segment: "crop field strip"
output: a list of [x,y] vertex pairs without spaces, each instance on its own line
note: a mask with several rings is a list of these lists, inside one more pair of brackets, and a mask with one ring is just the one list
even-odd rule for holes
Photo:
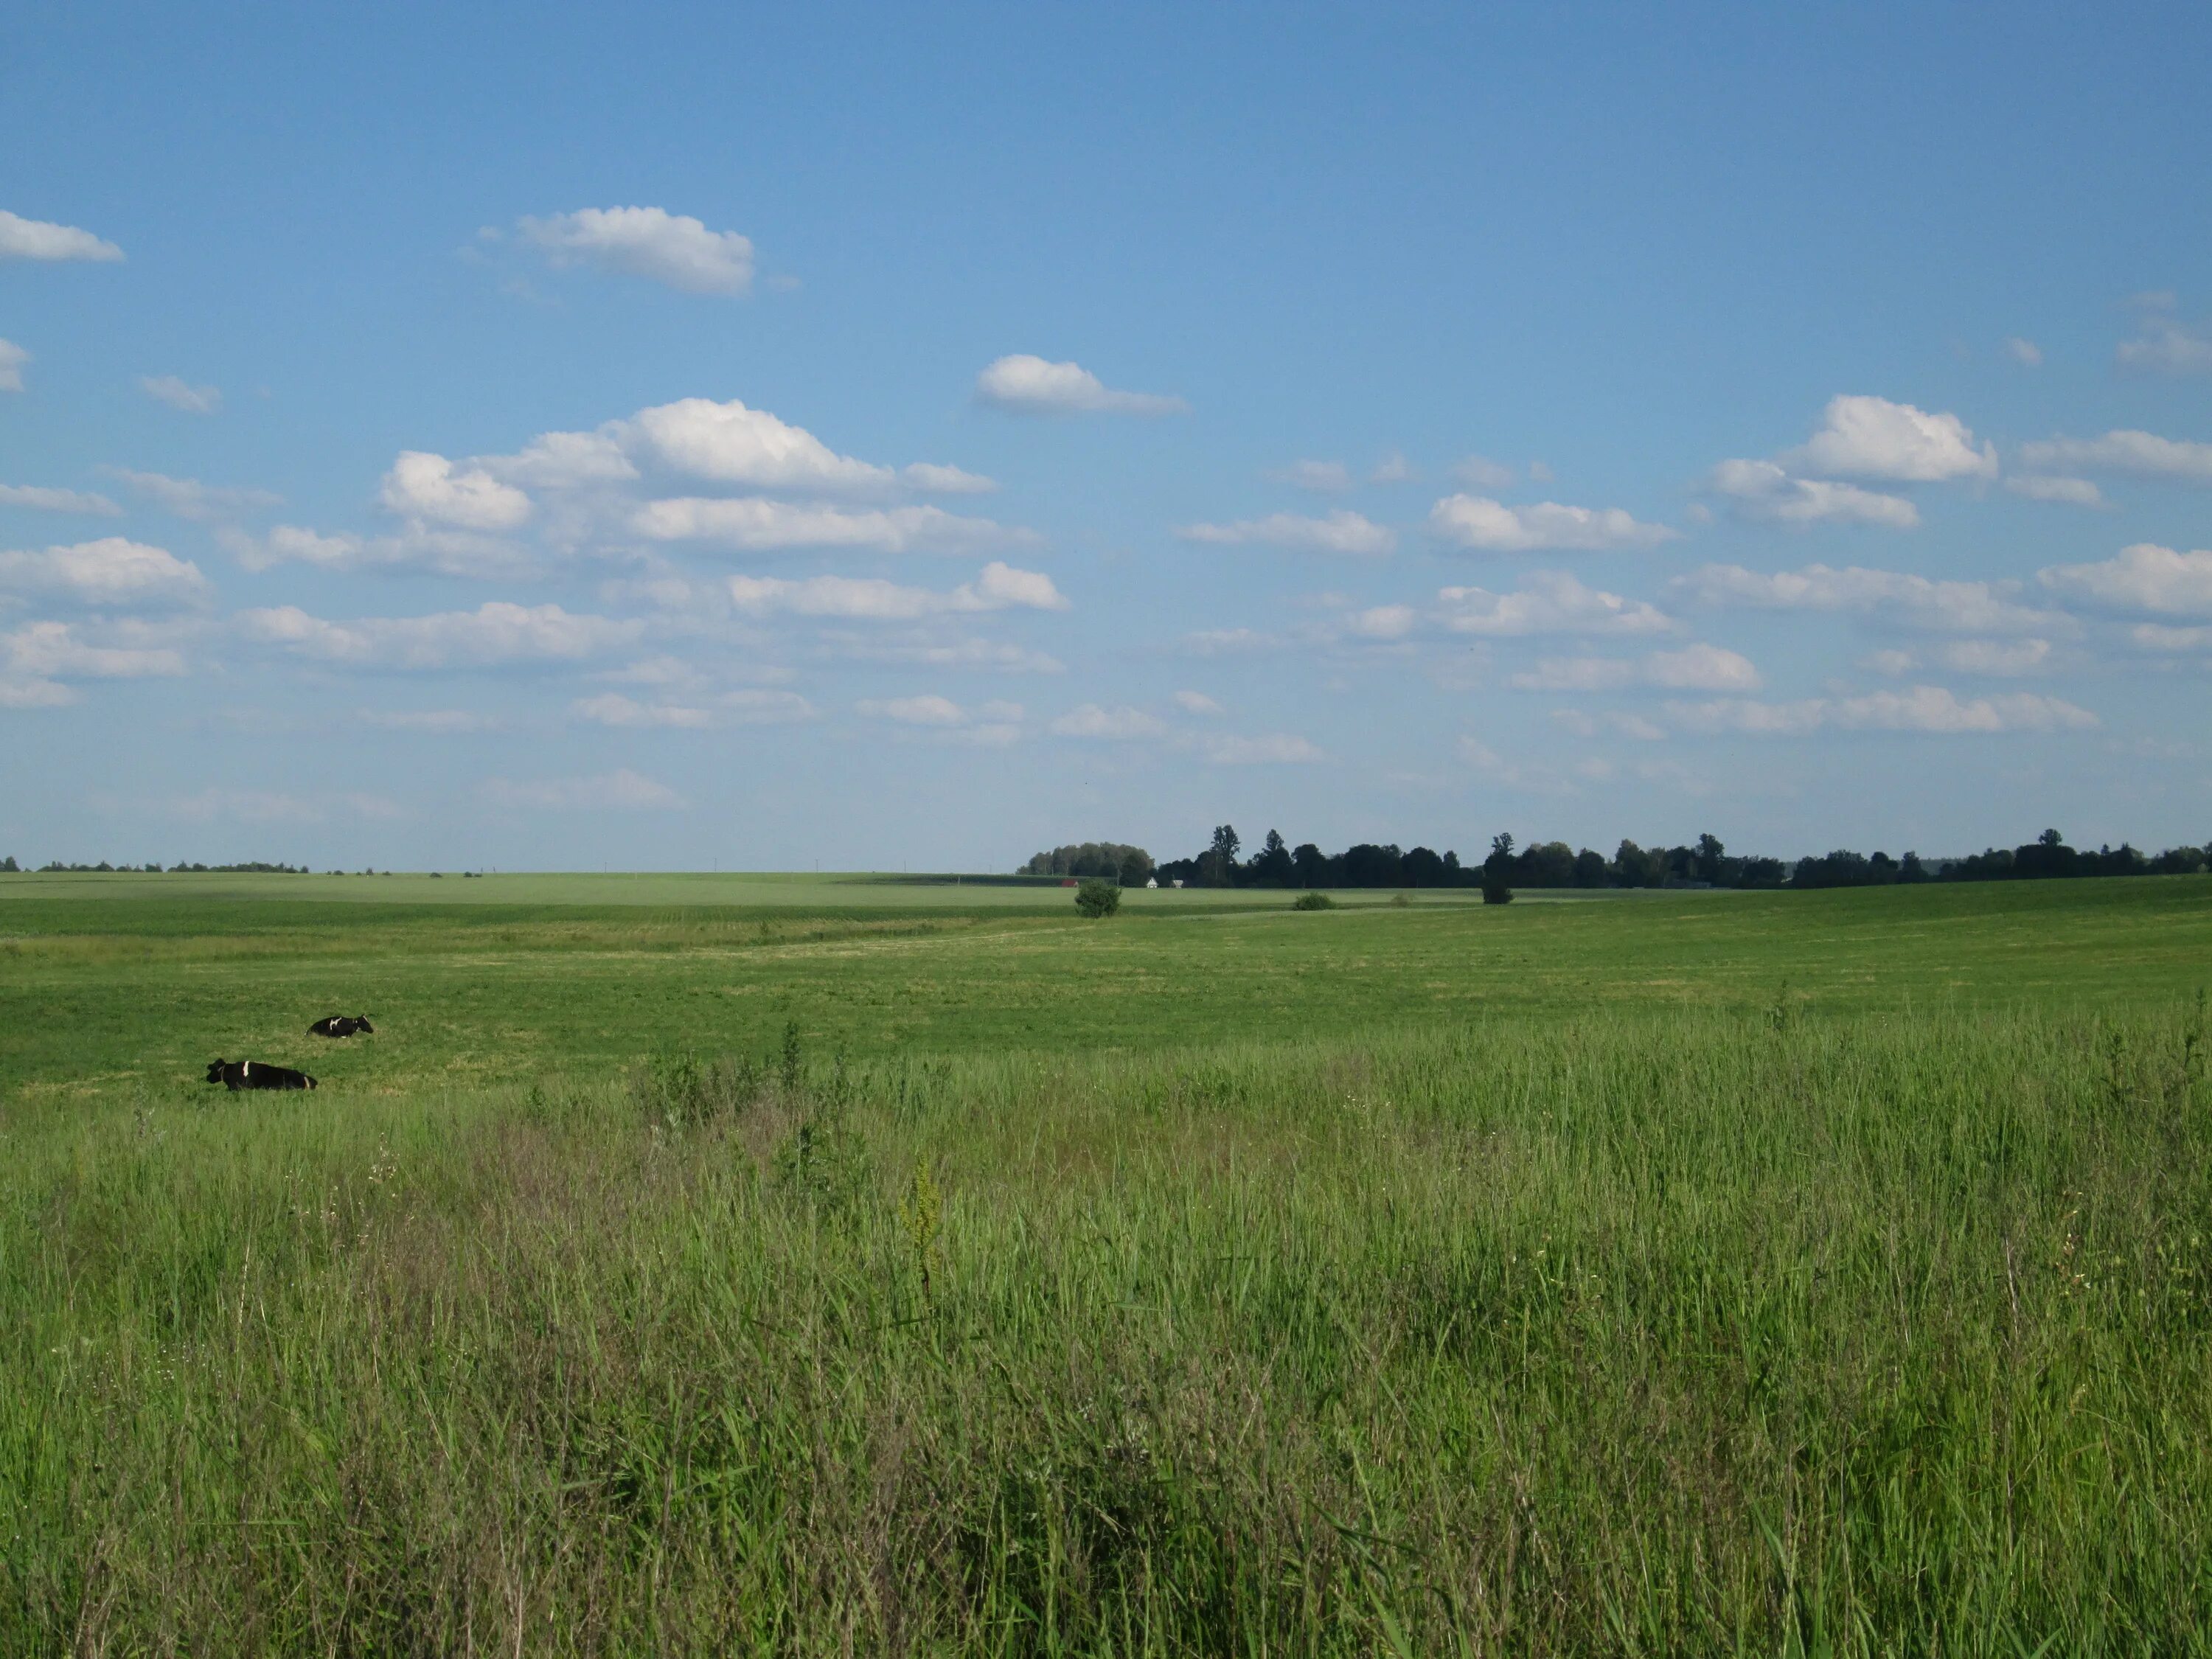
[[[0,881],[0,1651],[1788,1652],[2212,1652],[2212,881],[2174,879],[1472,906],[1139,906],[1097,925],[989,902],[921,915],[853,883],[836,911],[558,902],[383,905],[293,898],[284,877],[204,899],[152,878],[52,896]],[[317,1073],[315,1094],[231,1095],[196,1080],[210,1056],[245,1053]],[[331,1043],[301,1035],[313,1016],[368,1012],[377,1034]]]

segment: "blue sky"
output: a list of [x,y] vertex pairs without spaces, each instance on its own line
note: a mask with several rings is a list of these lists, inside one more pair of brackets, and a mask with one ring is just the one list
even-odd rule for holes
[[2203,205],[2212,15],[2200,8],[830,8],[765,10],[73,7],[0,23],[0,851],[33,859],[283,858],[348,867],[1003,867],[1057,842],[1110,836],[1182,854],[1223,821],[1335,847],[1362,838],[1479,850],[1495,830],[1600,845],[1717,834],[1739,851],[1966,851],[2058,825],[2079,842],[2212,836],[2206,714],[2212,622],[2212,227]]

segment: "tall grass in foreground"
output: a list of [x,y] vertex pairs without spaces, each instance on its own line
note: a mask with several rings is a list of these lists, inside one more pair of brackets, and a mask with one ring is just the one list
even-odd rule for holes
[[0,1186],[0,1639],[7,1651],[1437,1653],[2202,1651],[2212,1647],[2212,1109],[2201,1007],[2119,1018],[1602,1016],[1324,1045],[839,1067],[793,1054],[452,1098],[171,1097],[8,1125]]

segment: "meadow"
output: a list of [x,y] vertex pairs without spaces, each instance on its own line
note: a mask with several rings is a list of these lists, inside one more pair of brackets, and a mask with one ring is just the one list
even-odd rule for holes
[[[1660,893],[1486,908],[1453,892],[1294,915],[1281,894],[1139,894],[1111,921],[1080,922],[1061,890],[807,878],[0,877],[0,1652],[2057,1653],[2212,1651],[2212,880],[2183,878],[1784,894]],[[307,1065],[314,1094],[232,1095],[198,1081],[215,1054]],[[302,1028],[327,1012],[369,1012],[374,1036],[319,1044]]]

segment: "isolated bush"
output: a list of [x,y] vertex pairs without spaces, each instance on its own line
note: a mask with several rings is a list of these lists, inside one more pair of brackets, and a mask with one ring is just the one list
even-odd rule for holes
[[805,1064],[799,1025],[795,1019],[787,1020],[782,1035],[779,1064],[779,1072],[781,1085],[787,1093],[797,1091],[804,1078]]
[[1079,913],[1087,918],[1098,919],[1113,915],[1118,908],[1122,891],[1118,884],[1101,878],[1091,878],[1082,881],[1077,890],[1075,902]]
[[1290,908],[1300,911],[1312,911],[1328,910],[1338,908],[1334,900],[1328,895],[1318,891],[1306,891],[1294,901]]
[[825,1085],[810,1089],[807,1112],[775,1152],[772,1165],[777,1185],[835,1229],[848,1233],[860,1218],[863,1196],[875,1182],[868,1146],[852,1111],[854,1093],[851,1076],[841,1056]]
[[1509,903],[1513,896],[1510,886],[1502,873],[1486,871],[1482,883],[1483,902],[1486,905]]
[[750,1105],[760,1096],[764,1080],[763,1070],[749,1057],[726,1056],[707,1060],[685,1052],[654,1056],[642,1072],[631,1074],[630,1094],[645,1120],[678,1129],[690,1128],[735,1115]]

